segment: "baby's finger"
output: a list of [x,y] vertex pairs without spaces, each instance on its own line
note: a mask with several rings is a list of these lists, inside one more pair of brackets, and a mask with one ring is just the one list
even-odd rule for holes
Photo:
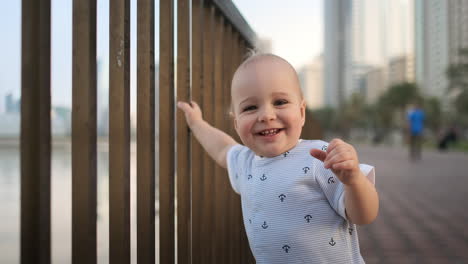
[[346,161],[339,162],[332,165],[332,169],[335,170],[351,170],[355,168],[355,161],[353,160],[344,160]]
[[191,101],[190,103],[191,107],[193,107],[195,109],[200,109],[199,105],[194,101]]
[[342,153],[338,153],[330,157],[330,155],[327,155],[327,159],[324,162],[325,169],[326,168],[333,168],[333,165],[347,160],[352,160],[352,156],[351,153],[347,152],[340,152]]
[[333,158],[333,157],[341,152],[346,152],[346,149],[343,148],[343,145],[334,145],[332,149],[327,149],[327,159],[323,162],[325,162],[331,158]]
[[188,103],[180,101],[177,103],[177,107],[181,109],[182,111],[186,112],[190,110],[191,110],[191,106]]
[[311,149],[310,151],[310,155],[313,156],[313,157],[318,159],[323,162],[326,158],[327,157],[327,153],[326,152],[319,149]]
[[327,148],[327,153],[329,153],[343,142],[341,139],[336,138],[332,140],[331,140]]

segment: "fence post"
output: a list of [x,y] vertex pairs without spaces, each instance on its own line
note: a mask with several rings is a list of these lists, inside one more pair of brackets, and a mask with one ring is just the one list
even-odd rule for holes
[[[191,232],[191,187],[190,140],[189,129],[186,123],[183,111],[177,111],[177,192],[177,252],[178,254],[177,263],[190,263],[191,259],[191,247],[192,243]],[[190,98],[190,0],[178,0],[177,11],[177,101],[188,101]]]
[[[214,24],[215,10],[212,5],[205,5],[204,9],[203,34],[203,81],[202,106],[204,118],[209,124],[213,124],[214,120],[214,80],[213,76],[214,66]],[[202,249],[201,263],[210,263],[214,254],[214,250],[212,244],[214,240],[213,225],[213,215],[214,202],[212,198],[214,191],[214,162],[205,152],[204,157],[204,162],[203,166],[204,170],[203,181],[203,207],[199,210],[202,217],[202,225],[200,229],[201,234],[204,236],[204,241],[208,241],[208,246],[204,246]]]
[[175,164],[175,143],[174,103],[175,99],[174,94],[174,18],[173,14],[174,10],[174,0],[160,0],[160,44],[159,93],[159,158],[159,193],[160,209],[159,213],[160,225],[159,231],[160,249],[160,264],[164,263],[171,264],[175,262],[174,213],[174,186]]
[[51,263],[50,214],[50,181],[51,151],[50,146],[51,142],[50,111],[51,107],[50,76],[50,46],[51,8],[50,0],[22,0],[22,66],[21,79],[22,83],[21,92],[21,133],[20,137],[21,161],[21,263]]
[[[226,227],[223,216],[224,200],[225,193],[223,191],[222,186],[224,180],[225,170],[217,165],[215,167],[215,173],[212,178],[214,182],[214,216],[213,220],[214,234],[213,247],[215,250],[215,256],[216,258],[214,263],[225,263],[224,258],[226,255],[225,235]],[[215,16],[215,39],[214,48],[215,52],[214,57],[214,126],[218,128],[222,129],[224,120],[223,109],[223,73],[222,69],[223,63],[223,45],[224,21],[221,14],[217,13]]]
[[154,0],[138,0],[137,5],[137,263],[155,263],[155,90],[154,25]]
[[130,0],[114,0],[110,2],[110,39],[109,47],[110,51],[109,58],[109,132],[109,241],[110,263],[130,263]]
[[96,108],[97,104],[96,57],[96,0],[73,1],[73,68],[72,111],[72,263],[96,263],[97,259],[96,224],[97,218],[97,168],[96,131],[97,125]]
[[[201,228],[203,224],[200,209],[204,207],[203,194],[204,186],[203,173],[204,157],[202,148],[198,141],[193,137],[191,139],[191,153],[190,157],[192,170],[191,200],[193,209],[191,218],[192,220],[192,263],[203,263],[201,260],[201,252],[203,248]],[[203,108],[202,94],[203,74],[204,53],[203,46],[203,33],[204,29],[203,24],[203,17],[204,13],[203,6],[203,0],[192,0],[191,29],[192,34],[191,49],[192,53],[191,70],[192,89],[191,94],[191,99],[197,102]]]

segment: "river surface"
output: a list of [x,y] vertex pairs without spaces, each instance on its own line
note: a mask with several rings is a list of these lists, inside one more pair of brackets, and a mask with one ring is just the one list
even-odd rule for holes
[[[0,230],[0,263],[20,263],[20,154],[18,140],[0,140],[0,217],[1,221]],[[51,180],[51,215],[52,263],[71,263],[71,142],[61,139],[59,143],[54,141],[52,149]],[[97,161],[98,179],[98,191],[97,198],[98,202],[97,211],[98,216],[97,225],[97,243],[98,263],[108,263],[108,234],[109,217],[108,194],[108,165],[108,144],[101,141],[98,145]],[[135,179],[136,171],[136,145],[132,142],[131,151],[131,246],[131,257],[132,263],[136,263],[136,183]],[[156,217],[156,228],[158,228],[158,222]]]

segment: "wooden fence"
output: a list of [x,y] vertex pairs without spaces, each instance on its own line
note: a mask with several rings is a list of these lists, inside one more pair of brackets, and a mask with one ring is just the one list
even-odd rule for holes
[[[160,0],[160,67],[159,150],[155,149],[155,121],[154,0],[137,0],[137,224],[137,263],[156,263],[155,240],[159,237],[160,263],[249,263],[253,261],[243,229],[239,197],[231,190],[226,172],[211,161],[190,134],[181,112],[175,112],[175,91],[179,100],[196,100],[202,106],[206,121],[232,134],[233,130],[228,113],[230,80],[235,69],[240,63],[248,48],[253,47],[255,35],[231,1],[221,0]],[[51,245],[50,188],[51,184],[50,67],[51,7],[50,0],[22,0],[22,94],[21,119],[21,263],[51,263]],[[72,162],[72,263],[97,263],[96,223],[97,219],[96,122],[96,0],[73,0]],[[130,0],[110,0],[109,109],[109,251],[110,263],[130,263]],[[159,178],[160,209],[159,213],[160,231],[158,236],[155,230],[155,185],[158,174]],[[156,150],[160,155],[160,171],[156,173],[154,161]],[[177,4],[177,27],[175,31],[174,8]],[[177,47],[177,62],[173,57]],[[173,42],[177,31],[177,43]]]

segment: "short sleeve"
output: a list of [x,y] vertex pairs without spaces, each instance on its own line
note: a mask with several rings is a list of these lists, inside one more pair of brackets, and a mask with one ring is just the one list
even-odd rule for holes
[[[328,170],[323,167],[323,163],[317,162],[315,165],[319,167],[315,169],[319,174],[316,178],[318,183],[322,189],[324,193],[332,208],[341,216],[345,219],[347,219],[346,214],[346,210],[344,198],[345,198],[344,186],[334,174],[331,170]],[[375,184],[375,171],[374,167],[366,164],[360,164],[360,168],[363,173],[371,183]]]
[[[372,166],[365,164],[360,164],[360,168],[361,172],[365,175],[370,182],[375,185],[375,168]],[[343,191],[340,196],[339,200],[339,204],[338,209],[339,213],[343,218],[347,219],[346,214],[345,197],[344,193],[344,189],[343,187]]]
[[365,164],[360,164],[360,169],[370,182],[375,185],[375,168],[373,166]]
[[232,188],[236,193],[240,194],[239,178],[241,171],[240,173],[241,164],[240,164],[242,159],[241,157],[243,148],[246,148],[243,146],[238,144],[233,146],[228,150],[227,155],[227,166],[228,174]]

